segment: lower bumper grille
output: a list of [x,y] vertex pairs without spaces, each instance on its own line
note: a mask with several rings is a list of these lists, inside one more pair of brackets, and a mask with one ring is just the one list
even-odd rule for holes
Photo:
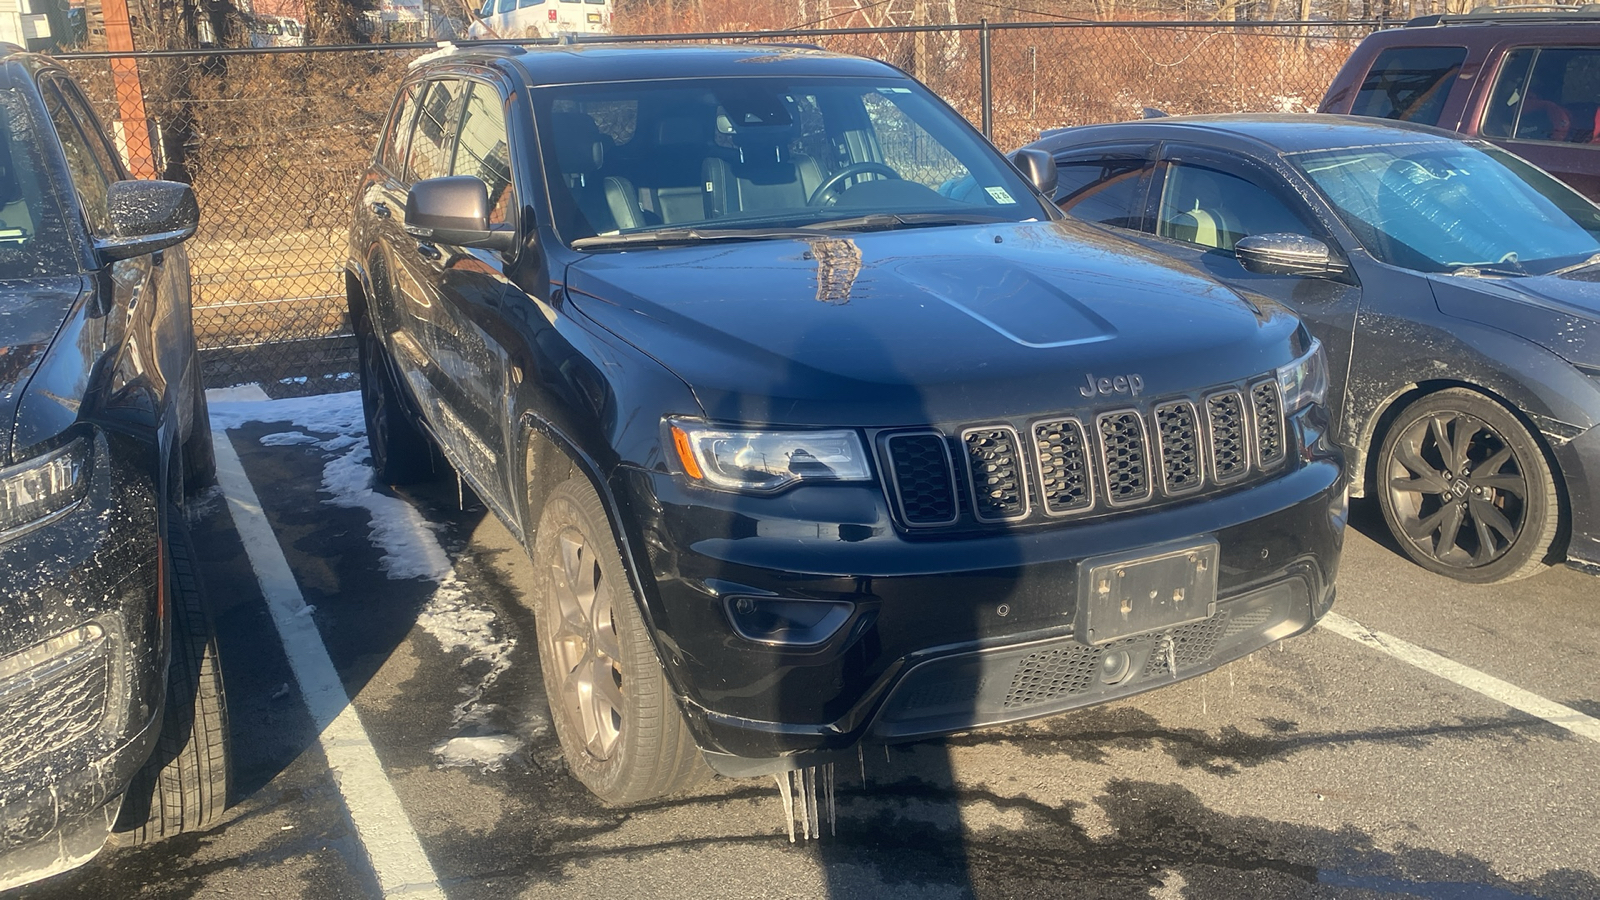
[[56,637],[0,661],[0,774],[96,732],[104,721],[111,682],[109,645],[103,628],[92,623]]

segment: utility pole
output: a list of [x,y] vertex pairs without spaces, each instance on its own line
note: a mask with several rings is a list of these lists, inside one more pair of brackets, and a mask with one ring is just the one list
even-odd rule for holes
[[[137,61],[127,57],[113,57],[110,62],[119,108],[115,134],[134,178],[149,179],[157,176]],[[113,52],[130,52],[135,49],[126,0],[102,0],[107,50]]]
[[[924,31],[916,31],[914,38],[914,75],[918,81],[926,83],[928,79],[927,40],[928,34]],[[928,26],[928,17],[927,0],[915,0],[913,24],[917,26]]]

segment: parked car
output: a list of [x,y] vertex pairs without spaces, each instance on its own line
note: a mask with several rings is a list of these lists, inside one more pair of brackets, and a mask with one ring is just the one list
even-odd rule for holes
[[1416,563],[1462,581],[1487,582],[1523,577],[1561,559],[1590,568],[1600,564],[1600,344],[1587,337],[1600,327],[1600,208],[1530,164],[1482,141],[1466,141],[1436,128],[1342,116],[1246,115],[1163,118],[1050,132],[1029,147],[1053,154],[1061,174],[1055,199],[1067,213],[1114,229],[1237,288],[1270,296],[1297,310],[1329,351],[1334,432],[1350,452],[1353,495],[1376,494],[1397,543]]
[[190,317],[189,268],[182,242],[197,229],[197,202],[187,184],[130,180],[112,144],[69,75],[48,58],[0,49],[0,399],[0,763],[0,891],[70,868],[96,856],[114,826],[135,842],[214,825],[227,802],[228,734],[220,668],[187,543],[183,506],[186,493],[209,480],[215,466]]
[[1048,155],[1029,158],[1031,184],[951,109],[904,73],[878,62],[795,47],[577,47],[451,51],[417,66],[400,89],[379,150],[357,193],[347,273],[374,468],[390,484],[428,475],[435,445],[531,554],[534,576],[525,586],[555,728],[574,774],[603,800],[627,804],[684,788],[712,769],[730,775],[777,773],[855,753],[859,744],[907,740],[1055,713],[1173,683],[1308,628],[1330,607],[1346,511],[1340,454],[1325,434],[1325,356],[1294,316],[1060,215],[1034,187],[1053,180]]
[[1545,6],[1481,7],[1468,14],[1429,16],[1412,20],[1404,27],[1377,32],[1364,39],[1337,74],[1318,110],[1394,119],[1438,126],[1486,139],[1535,163],[1590,198],[1600,202],[1600,7],[1594,6]]

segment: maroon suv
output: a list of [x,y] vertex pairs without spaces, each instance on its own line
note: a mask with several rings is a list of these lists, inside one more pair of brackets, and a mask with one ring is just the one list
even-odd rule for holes
[[1600,11],[1593,6],[1466,13],[1413,19],[1404,27],[1377,32],[1364,40],[1337,75],[1319,107],[1320,111],[1407,120],[1446,128],[1494,142],[1551,172],[1594,200],[1600,201]]

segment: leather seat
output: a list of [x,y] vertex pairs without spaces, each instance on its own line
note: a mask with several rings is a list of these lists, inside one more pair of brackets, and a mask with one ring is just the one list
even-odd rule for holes
[[637,202],[637,192],[629,180],[623,176],[601,174],[610,141],[587,114],[572,112],[553,113],[552,128],[556,143],[557,158],[564,181],[576,205],[595,235],[642,227],[646,224]]
[[703,175],[708,195],[708,211],[712,218],[734,213],[803,208],[823,180],[820,167],[809,155],[791,149],[795,136],[793,127],[783,125],[737,126],[723,113],[718,113],[717,130],[730,136],[737,150],[736,159],[708,158],[703,165]]

